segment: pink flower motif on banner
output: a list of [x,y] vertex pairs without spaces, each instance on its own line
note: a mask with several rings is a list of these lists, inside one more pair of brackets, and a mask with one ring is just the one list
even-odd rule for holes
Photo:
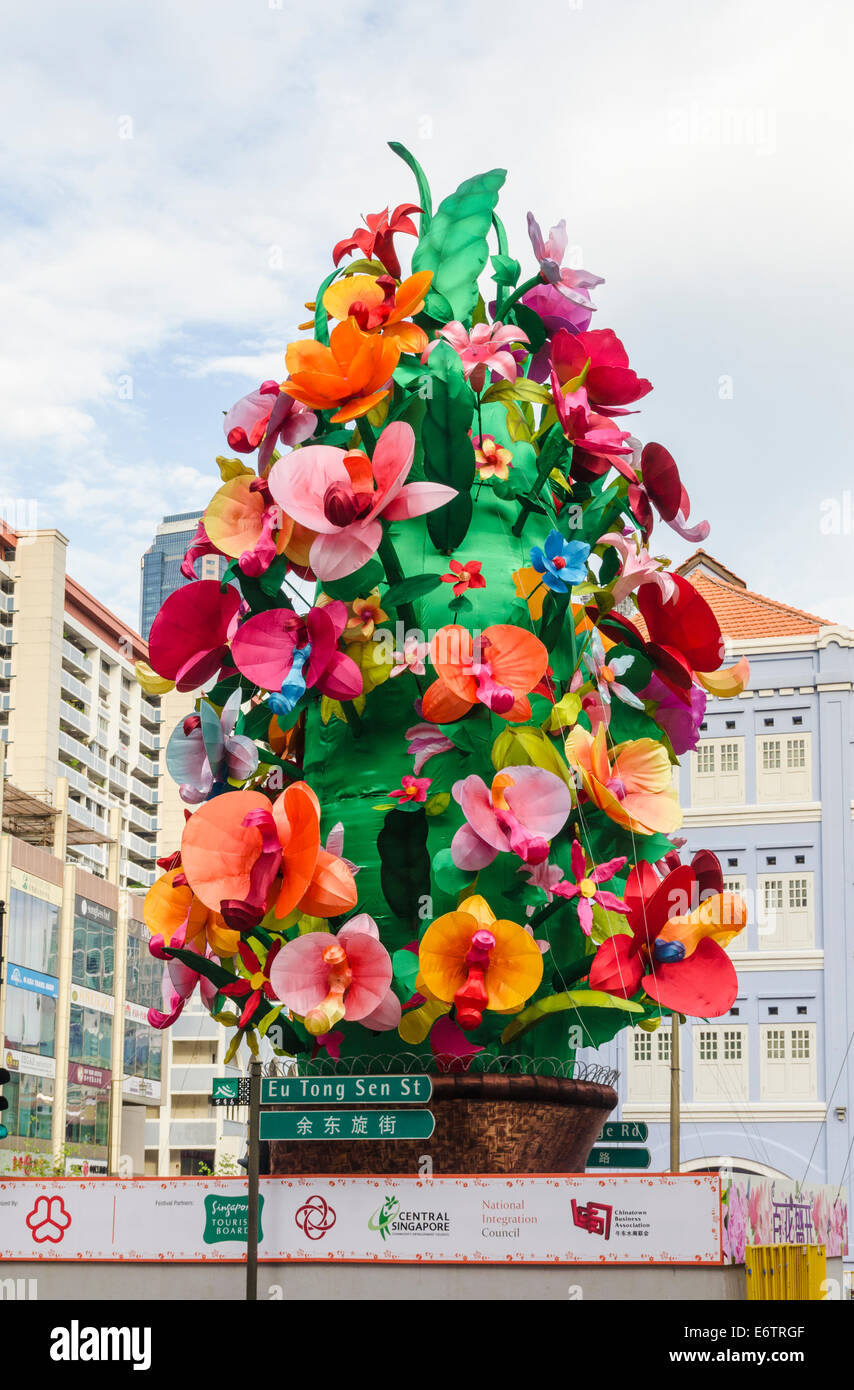
[[71,1216],[66,1210],[61,1196],[48,1197],[43,1195],[36,1199],[33,1209],[26,1217],[26,1223],[31,1231],[34,1241],[41,1244],[47,1241],[56,1244],[62,1241],[65,1233],[71,1223]]

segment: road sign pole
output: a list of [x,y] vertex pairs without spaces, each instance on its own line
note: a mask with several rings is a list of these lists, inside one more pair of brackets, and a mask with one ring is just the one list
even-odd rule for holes
[[261,1061],[253,1058],[250,1067],[250,1080],[248,1142],[248,1216],[247,1239],[246,1301],[257,1301],[258,1246],[259,1189],[260,1126],[261,1102]]
[[670,1171],[678,1174],[681,1170],[680,1107],[681,1081],[680,1048],[680,1015],[674,1011],[671,1022],[670,1109]]

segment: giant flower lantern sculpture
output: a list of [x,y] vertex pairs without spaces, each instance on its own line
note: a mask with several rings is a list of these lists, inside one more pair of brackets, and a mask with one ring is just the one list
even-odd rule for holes
[[[612,328],[591,328],[601,276],[563,266],[567,230],[561,222],[546,237],[529,214],[532,264],[525,279],[496,211],[503,170],[470,178],[435,209],[425,175],[408,151],[393,145],[416,175],[419,201],[368,215],[362,228],[330,232],[331,268],[311,300],[310,333],[283,345],[282,375],[241,396],[224,414],[228,449],[182,571],[190,581],[166,600],[152,627],[145,688],[183,692],[187,708],[169,738],[167,763],[188,808],[182,837],[145,900],[152,952],[164,962],[163,1009],[150,1013],[156,1027],[170,1026],[197,985],[210,1012],[254,1053],[273,1023],[286,1053],[344,1059],[409,1050],[440,1071],[481,1066],[502,1055],[530,1066],[608,1040],[623,1026],[653,1027],[668,1014],[721,1015],[738,987],[726,946],[747,920],[743,902],[723,890],[719,863],[707,851],[679,863],[681,813],[672,775],[680,753],[695,746],[707,694],[737,694],[749,675],[744,660],[726,669],[720,629],[706,602],[654,549],[657,519],[691,539],[704,538],[708,523],[689,522],[690,499],[671,453],[622,427],[652,389]],[[196,578],[195,559],[214,552],[229,561],[222,582]]]

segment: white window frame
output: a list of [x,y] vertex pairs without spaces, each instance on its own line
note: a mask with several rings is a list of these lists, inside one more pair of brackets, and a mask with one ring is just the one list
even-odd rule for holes
[[[760,1025],[760,1097],[763,1101],[795,1102],[817,1100],[817,1032],[815,1022],[800,1021],[793,1023],[779,1022]],[[778,1055],[769,1056],[769,1047]]]
[[[810,731],[800,730],[794,733],[756,734],[756,802],[784,803],[810,801],[812,797],[812,740]],[[775,749],[777,755],[773,760],[774,766],[766,767],[766,749],[769,745]],[[793,755],[802,751],[802,759],[798,755],[793,766]]]
[[[697,750],[692,753],[690,767],[691,806],[740,805],[745,804],[745,738],[739,734],[700,740]],[[734,756],[737,764],[734,769],[725,766]],[[705,765],[708,770],[701,770]]]
[[749,1025],[728,1022],[714,1025],[696,1024],[693,1028],[693,1072],[694,1078],[693,1101],[723,1103],[749,1099]]
[[[665,1103],[670,1097],[670,1025],[661,1024],[655,1032],[650,1033],[638,1028],[633,1029],[626,1035],[627,1081],[627,1100],[632,1103]],[[642,1058],[638,1058],[638,1052],[645,1054]]]
[[[757,875],[757,946],[760,951],[801,951],[815,949],[815,876],[813,871],[800,868],[793,871],[771,869]],[[801,907],[794,907],[791,900],[792,890],[802,883],[806,885],[806,904]],[[779,884],[779,893],[775,895],[780,906],[767,907],[768,887],[772,884]]]

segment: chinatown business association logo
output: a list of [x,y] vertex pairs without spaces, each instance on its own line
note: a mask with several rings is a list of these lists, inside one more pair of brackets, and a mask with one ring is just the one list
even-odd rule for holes
[[613,1209],[612,1205],[590,1201],[585,1205],[579,1205],[573,1197],[571,1204],[573,1225],[595,1235],[602,1235],[607,1242],[610,1238]]
[[319,1240],[333,1227],[337,1219],[335,1210],[326,1202],[325,1198],[318,1194],[309,1198],[295,1213],[295,1220],[298,1227],[308,1239]]
[[446,1235],[450,1233],[450,1221],[448,1212],[427,1210],[413,1211],[402,1210],[400,1201],[392,1195],[387,1194],[382,1204],[369,1219],[368,1226],[371,1231],[378,1232],[385,1241],[390,1234],[399,1235]]

